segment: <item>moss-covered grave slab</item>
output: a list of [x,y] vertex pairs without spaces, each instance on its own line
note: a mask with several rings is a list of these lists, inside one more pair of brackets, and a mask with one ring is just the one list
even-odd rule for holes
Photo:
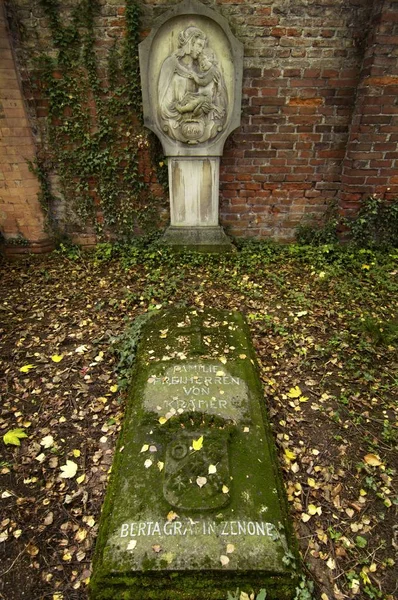
[[124,425],[119,441],[102,515],[91,586],[91,599],[138,600],[143,599],[224,600],[238,588],[246,593],[267,591],[267,599],[288,600],[294,597],[297,580],[294,545],[287,516],[284,496],[266,416],[263,394],[255,366],[255,357],[248,330],[241,313],[215,310],[178,309],[157,314],[143,327]]

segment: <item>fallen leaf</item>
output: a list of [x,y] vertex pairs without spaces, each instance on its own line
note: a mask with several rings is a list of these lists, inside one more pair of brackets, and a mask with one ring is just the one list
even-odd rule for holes
[[51,358],[52,361],[56,363],[60,362],[63,358],[63,355],[52,355]]
[[19,446],[21,445],[20,440],[21,439],[26,438],[28,437],[24,430],[20,428],[16,428],[16,429],[11,430],[4,434],[3,439],[4,443],[12,445]]
[[199,476],[196,480],[197,485],[201,488],[207,483],[207,479],[208,478]]
[[221,555],[220,557],[220,561],[222,565],[223,566],[224,566],[228,565],[230,561],[229,557],[225,555]]
[[161,546],[158,544],[156,544],[152,546],[153,551],[157,553],[159,553],[161,550]]
[[295,387],[290,389],[290,390],[287,394],[288,397],[291,398],[299,398],[302,394],[302,392],[299,386],[297,386]]
[[73,478],[76,474],[78,467],[78,465],[74,462],[70,460],[67,460],[65,465],[61,466],[60,468],[62,472],[60,475],[61,478]]
[[229,554],[234,552],[235,548],[234,544],[230,543],[228,543],[226,549],[226,553]]
[[40,441],[40,445],[41,445],[46,449],[50,448],[54,443],[54,439],[52,435],[47,435]]
[[215,465],[209,465],[208,469],[208,473],[211,474],[215,474],[217,471],[217,469]]
[[25,365],[18,370],[23,373],[28,373],[30,369],[36,368],[35,367],[35,365],[31,364],[27,364],[29,365]]
[[379,466],[383,464],[379,457],[377,455],[373,454],[367,454],[364,458],[365,463],[371,466]]
[[229,488],[225,485],[223,485],[222,488],[222,492],[225,494],[229,493]]
[[197,451],[201,449],[203,445],[203,436],[202,436],[197,439],[198,440],[193,440],[192,445],[194,451]]
[[160,461],[157,462],[157,466],[160,472],[161,471],[162,471],[164,467],[164,462]]
[[167,521],[171,522],[178,518],[178,514],[175,512],[171,510],[167,515]]
[[128,544],[126,549],[130,551],[134,550],[137,544],[137,540],[130,540]]
[[152,466],[153,462],[152,460],[148,459],[144,462],[144,467],[147,469]]
[[83,528],[80,528],[76,533],[74,539],[79,543],[85,540],[87,536],[87,530]]
[[86,345],[82,345],[78,347],[75,350],[76,353],[82,354],[86,352],[87,352],[88,349]]
[[148,451],[149,447],[149,445],[148,444],[144,444],[141,449],[140,452],[141,453]]
[[296,460],[296,456],[295,453],[286,448],[284,451],[285,457],[290,461]]

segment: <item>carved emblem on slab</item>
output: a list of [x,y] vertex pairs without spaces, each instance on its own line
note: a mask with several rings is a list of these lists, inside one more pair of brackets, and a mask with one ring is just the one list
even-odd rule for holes
[[197,27],[191,25],[178,33],[178,49],[165,59],[161,67],[158,84],[159,116],[162,129],[171,139],[190,144],[201,143],[213,138],[222,131],[226,120],[227,94],[223,73],[216,55],[209,45],[209,40],[203,31]]
[[[183,432],[175,436],[166,448],[165,471],[163,490],[165,499],[174,507],[194,511],[212,510],[220,508],[228,504],[230,500],[229,488],[231,483],[230,479],[228,453],[228,434],[224,432],[214,432],[205,433]],[[193,448],[193,441],[200,439],[203,434],[203,447],[196,452]]]

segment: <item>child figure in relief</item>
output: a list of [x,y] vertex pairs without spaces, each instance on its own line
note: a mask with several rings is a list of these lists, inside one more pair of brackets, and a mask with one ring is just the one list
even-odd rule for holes
[[213,51],[209,48],[205,48],[200,55],[198,60],[200,73],[190,72],[189,77],[194,80],[198,87],[198,92],[186,94],[181,102],[177,106],[180,113],[191,113],[191,116],[195,117],[203,113],[207,114],[209,120],[220,120],[225,116],[226,96],[226,91],[218,64]]
[[158,82],[159,104],[159,114],[162,130],[172,138],[187,143],[203,142],[216,136],[222,129],[226,119],[227,93],[224,79],[214,52],[209,48],[207,36],[198,28],[194,26],[189,26],[178,34],[178,49],[165,59],[162,65]]

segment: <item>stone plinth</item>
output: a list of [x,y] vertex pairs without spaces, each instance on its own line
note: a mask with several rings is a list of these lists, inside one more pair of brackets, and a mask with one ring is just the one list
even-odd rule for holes
[[266,589],[268,599],[290,600],[294,597],[298,574],[293,569],[295,553],[286,512],[285,500],[265,412],[263,395],[255,367],[255,356],[241,314],[216,311],[177,310],[156,316],[145,326],[137,357],[137,364],[124,425],[117,449],[101,521],[93,574],[91,596],[93,600],[170,600],[226,600],[228,591],[233,592],[238,587],[247,593]]

